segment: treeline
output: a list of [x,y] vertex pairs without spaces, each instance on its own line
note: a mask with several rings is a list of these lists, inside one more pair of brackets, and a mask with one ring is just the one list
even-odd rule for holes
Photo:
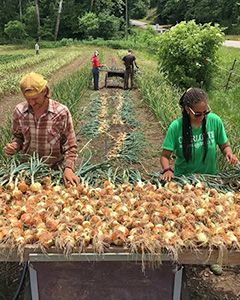
[[219,23],[222,27],[226,27],[226,33],[234,33],[236,34],[240,32],[240,2],[237,0],[0,0],[0,43],[9,41],[21,42],[28,39],[57,41],[66,38],[78,39],[79,40],[85,39],[89,40],[99,38],[106,40],[112,39],[113,40],[122,39],[126,33],[126,27],[130,34],[131,28],[129,23],[129,19],[140,19],[146,17],[149,8],[156,8],[156,18],[153,22],[165,25],[174,25],[184,20],[187,21],[194,19],[197,23]]
[[[140,18],[145,16],[149,7],[149,0],[65,0],[0,0],[0,41],[8,40],[17,41],[28,39],[59,40],[63,38],[90,39],[100,38],[107,39],[121,39],[125,33],[126,27],[126,14],[128,17],[128,22],[130,17]],[[126,2],[127,4],[127,15],[126,12]]]
[[184,20],[187,21],[194,19],[198,23],[219,23],[221,26],[226,27],[226,33],[233,33],[238,34],[240,31],[240,2],[237,0],[151,0],[150,3],[151,7],[157,7],[157,16],[158,16],[156,21],[160,24],[170,24],[174,25]]

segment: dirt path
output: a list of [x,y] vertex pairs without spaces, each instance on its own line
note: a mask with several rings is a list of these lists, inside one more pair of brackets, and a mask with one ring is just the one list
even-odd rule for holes
[[[161,146],[164,136],[158,121],[143,100],[140,93],[136,88],[130,92],[131,101],[133,105],[133,110],[138,124],[137,128],[132,128],[122,125],[112,125],[112,118],[116,111],[118,104],[119,106],[118,97],[124,92],[123,87],[123,79],[118,77],[116,78],[109,78],[107,88],[105,86],[105,73],[100,71],[100,76],[99,85],[100,89],[97,93],[90,88],[85,95],[85,99],[81,99],[81,107],[87,105],[89,107],[90,99],[98,94],[105,99],[107,99],[107,112],[105,119],[110,125],[106,134],[100,134],[92,139],[88,145],[92,152],[93,156],[91,160],[91,164],[96,164],[106,160],[108,153],[114,147],[113,142],[110,137],[114,137],[116,138],[123,132],[131,133],[131,132],[136,131],[140,133],[144,136],[145,140],[144,155],[141,156],[141,162],[136,164],[132,164],[131,168],[137,169],[142,173],[146,171],[150,172],[154,171],[159,173],[160,169],[160,165],[159,158],[161,150]],[[112,54],[107,57],[106,66],[122,67],[122,63],[116,54]],[[82,149],[87,142],[85,137],[81,133],[78,137],[79,149]]]
[[[8,116],[11,117],[13,110],[17,104],[18,104],[24,101],[24,98],[21,93],[16,95],[6,95],[0,98],[0,113],[1,117],[0,121],[0,125],[4,125]],[[49,78],[48,79],[49,86],[50,86],[67,76],[84,66],[85,63],[88,58],[89,60],[89,56],[84,56],[75,60],[71,63],[61,68],[56,72]],[[30,67],[29,69],[29,73],[31,71]]]

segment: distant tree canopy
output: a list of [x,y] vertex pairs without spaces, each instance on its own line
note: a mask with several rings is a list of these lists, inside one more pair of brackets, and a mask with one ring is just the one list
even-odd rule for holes
[[[174,25],[184,20],[188,21],[193,19],[198,23],[207,23],[209,22],[218,23],[222,26],[227,27],[228,32],[235,33],[239,33],[240,29],[240,4],[239,0],[80,0],[0,0],[0,41],[6,39],[12,39],[11,34],[7,33],[9,29],[5,30],[6,26],[11,24],[10,29],[14,25],[19,29],[15,33],[20,35],[22,39],[35,39],[58,40],[65,38],[90,39],[94,38],[113,39],[120,39],[125,35],[126,21],[126,2],[127,4],[127,19],[139,19],[145,17],[149,8],[156,8],[158,17],[157,22],[160,24],[165,24]],[[19,23],[10,23],[8,22],[19,21],[23,26],[21,27]],[[93,19],[90,18],[92,13]]]
[[[105,39],[114,38],[121,38],[125,32],[125,0],[63,0],[0,0],[0,39],[6,37],[10,38],[4,30],[9,21],[18,21],[22,23],[26,31],[25,37],[27,36],[32,39],[36,39],[39,38],[53,40],[65,38],[76,38],[81,39],[90,37],[100,37]],[[94,14],[97,18],[97,26],[89,28],[90,36],[88,34],[87,26],[83,24],[84,21],[88,21],[88,26],[90,20],[87,18],[88,14]],[[145,6],[146,0],[138,0],[139,3],[143,2]],[[132,0],[128,0],[129,5],[135,2]]]
[[157,6],[158,22],[161,24],[170,24],[175,25],[175,24],[184,20],[188,21],[194,19],[198,23],[218,23],[222,26],[227,27],[227,32],[232,33],[239,33],[240,29],[240,2],[237,0],[157,0]]

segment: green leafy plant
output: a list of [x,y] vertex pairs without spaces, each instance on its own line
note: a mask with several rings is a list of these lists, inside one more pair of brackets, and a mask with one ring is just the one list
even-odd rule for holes
[[165,73],[172,83],[184,88],[188,88],[192,86],[209,86],[214,68],[214,64],[208,64],[207,62],[209,58],[212,62],[217,62],[217,51],[224,39],[224,35],[218,24],[212,26],[210,23],[201,25],[202,24],[196,24],[194,20],[187,22],[182,22],[172,28],[161,36],[155,46],[158,46],[158,56],[161,70]]
[[9,21],[5,26],[4,32],[12,41],[21,40],[25,38],[26,38],[27,34],[25,30],[26,25],[17,20],[13,20],[15,21]]

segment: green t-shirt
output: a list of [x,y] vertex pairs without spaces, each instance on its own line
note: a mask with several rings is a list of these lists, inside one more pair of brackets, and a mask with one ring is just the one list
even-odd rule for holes
[[183,175],[181,174],[187,175],[195,173],[204,174],[216,174],[216,146],[221,145],[227,142],[227,138],[222,121],[217,115],[211,113],[207,116],[206,125],[206,129],[208,136],[208,149],[206,158],[203,163],[204,149],[203,144],[202,125],[198,128],[192,127],[193,140],[192,153],[192,159],[187,163],[183,155],[182,146],[182,117],[172,122],[168,130],[165,140],[164,140],[162,148],[168,150],[173,151],[177,157],[174,168],[174,175],[176,176]]

